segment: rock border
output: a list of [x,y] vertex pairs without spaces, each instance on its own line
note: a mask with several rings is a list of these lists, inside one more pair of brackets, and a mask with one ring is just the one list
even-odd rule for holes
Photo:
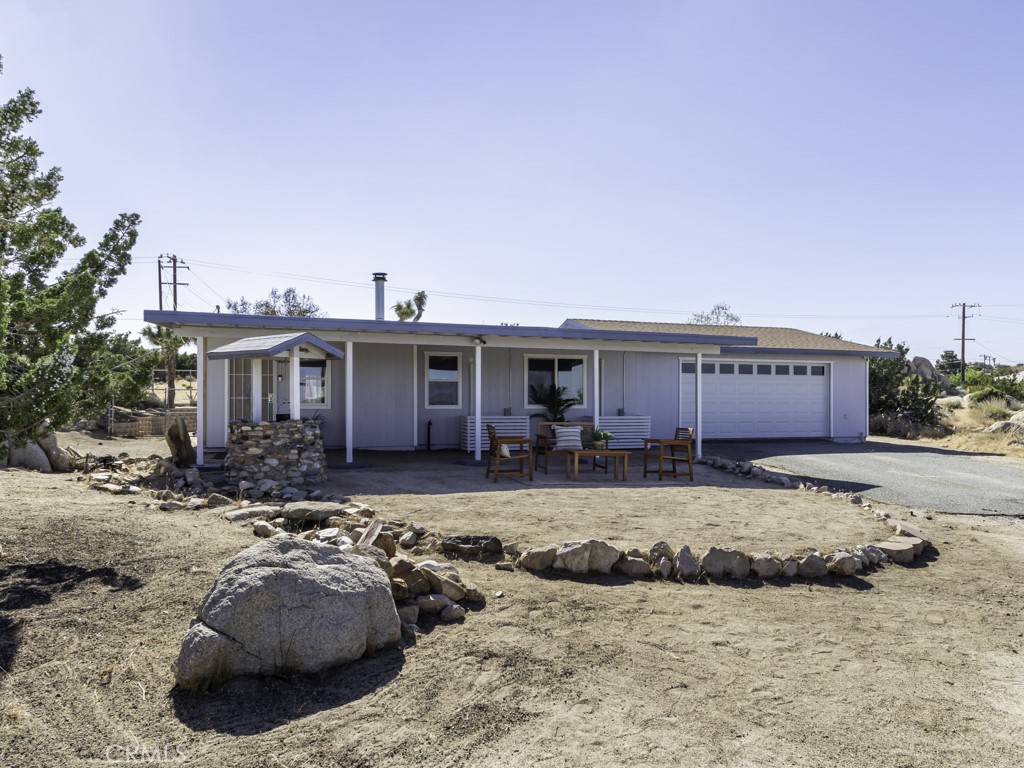
[[[858,505],[895,529],[889,538],[840,548],[826,554],[810,547],[798,553],[744,552],[728,546],[713,546],[698,557],[686,544],[677,549],[661,540],[645,551],[634,547],[621,550],[599,539],[551,544],[520,551],[518,544],[503,545],[497,537],[485,535],[444,536],[417,523],[377,520],[373,509],[344,497],[324,497],[317,491],[268,487],[265,491],[244,482],[219,487],[203,478],[196,468],[180,470],[168,459],[153,456],[142,460],[122,459],[108,461],[104,469],[80,476],[96,489],[121,494],[139,494],[143,489],[129,482],[159,478],[173,487],[153,492],[161,510],[224,508],[223,517],[229,521],[249,521],[255,536],[293,535],[385,555],[381,563],[392,579],[396,600],[416,601],[423,595],[445,595],[444,589],[425,593],[393,579],[398,547],[412,555],[442,554],[448,559],[472,559],[495,564],[501,570],[551,571],[572,574],[615,574],[634,579],[654,578],[693,582],[703,579],[821,579],[853,576],[888,563],[907,564],[935,551],[925,533],[908,521],[893,520],[887,511],[873,509],[859,494],[823,485],[814,485],[792,475],[771,471],[750,461],[734,461],[713,456],[695,459],[696,463],[785,488],[823,494]],[[451,598],[460,591],[449,587],[447,600],[456,604],[461,600],[483,601],[483,595],[472,585],[468,598]],[[450,611],[446,621],[464,617],[465,612]],[[415,586],[422,583],[420,576],[412,576]],[[258,500],[242,498],[259,492]],[[138,476],[148,468],[149,478]],[[462,583],[456,569],[454,581]]]

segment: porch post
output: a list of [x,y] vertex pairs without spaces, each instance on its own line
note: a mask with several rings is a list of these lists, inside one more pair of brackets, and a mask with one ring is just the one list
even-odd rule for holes
[[300,364],[300,360],[298,346],[290,350],[289,388],[290,410],[289,416],[293,420],[301,420]]
[[599,351],[596,347],[593,351],[594,368],[593,379],[594,422],[594,430],[599,429],[600,424],[600,379],[599,370],[600,366]]
[[482,344],[478,341],[475,347],[474,384],[474,426],[475,430],[474,451],[474,461],[480,461],[481,457],[481,404],[482,382]]
[[196,341],[197,349],[197,394],[196,398],[197,410],[196,445],[197,465],[204,465],[205,423],[206,355],[205,337],[197,337]]
[[251,420],[256,423],[263,421],[262,404],[262,359],[253,359],[251,371]]
[[345,429],[346,463],[351,464],[353,460],[353,342],[346,340],[345,345]]
[[418,360],[417,356],[418,352],[418,345],[412,344],[412,449],[416,450],[418,446]]
[[696,422],[696,457],[702,457],[702,440],[703,436],[702,419],[702,353],[698,351],[696,354],[695,377]]

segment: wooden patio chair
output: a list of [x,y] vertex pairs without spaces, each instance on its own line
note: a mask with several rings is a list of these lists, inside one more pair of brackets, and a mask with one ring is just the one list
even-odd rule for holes
[[568,451],[558,449],[553,430],[554,427],[571,427],[576,426],[581,427],[581,443],[584,449],[592,447],[593,421],[558,422],[540,421],[537,426],[537,446],[534,463],[537,470],[542,469],[548,475],[548,459],[552,456],[568,456]]
[[[657,471],[659,481],[665,476],[678,477],[680,473],[676,463],[683,462],[687,464],[689,480],[693,482],[693,453],[694,429],[690,427],[678,427],[673,438],[644,438],[644,448],[643,461],[644,465],[643,476],[647,477],[649,471],[655,471],[648,464],[648,456],[653,454],[657,459]],[[664,469],[667,462],[671,469]]]
[[[493,466],[494,482],[497,482],[499,474],[523,476],[525,474],[533,481],[533,462],[532,439],[528,436],[498,437],[496,427],[492,424],[486,424],[489,441],[489,446],[485,478],[490,476]],[[501,462],[516,462],[519,467],[501,470]]]

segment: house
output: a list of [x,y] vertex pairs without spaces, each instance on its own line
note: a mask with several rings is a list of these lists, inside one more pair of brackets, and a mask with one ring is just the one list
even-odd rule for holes
[[541,407],[531,401],[530,385],[562,385],[579,398],[568,418],[594,420],[617,435],[617,447],[639,447],[644,436],[671,435],[677,425],[696,426],[698,455],[704,438],[821,438],[845,442],[864,441],[868,433],[868,358],[894,356],[893,352],[794,329],[738,326],[714,326],[571,319],[558,328],[384,321],[383,274],[377,273],[377,319],[301,318],[147,310],[143,319],[198,341],[197,448],[201,465],[205,450],[225,448],[230,420],[281,420],[295,416],[295,402],[302,417],[319,417],[326,447],[344,449],[349,463],[354,449],[406,450],[461,447],[478,457],[487,444],[483,425],[494,422],[504,434],[523,434]]

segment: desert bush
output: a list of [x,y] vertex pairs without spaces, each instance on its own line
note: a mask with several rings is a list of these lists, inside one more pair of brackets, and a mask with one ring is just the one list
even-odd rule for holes
[[951,427],[937,424],[933,425],[918,423],[907,418],[888,414],[875,414],[870,417],[869,428],[871,434],[882,435],[907,439],[916,439],[920,437],[938,438],[946,436],[954,431]]
[[994,396],[1012,397],[1017,400],[1024,400],[1024,382],[1016,381],[1012,375],[1012,371],[1005,375],[998,375],[975,369],[967,369],[964,381],[960,380],[959,376],[952,377],[951,381],[956,385],[965,387],[976,399],[980,397],[987,398]]
[[986,386],[971,392],[971,404],[977,404],[990,401],[997,401],[1001,403],[1005,406],[1007,403],[1007,398],[1006,394],[991,386]]
[[[905,421],[921,425],[935,425],[938,421],[939,412],[935,404],[941,389],[932,382],[924,381],[918,375],[906,375],[908,347],[904,343],[896,344],[890,338],[884,342],[877,340],[875,346],[881,349],[893,350],[899,353],[899,358],[872,358],[869,362],[869,406],[872,416],[888,416],[887,428],[895,428],[891,424]],[[886,431],[881,434],[896,434]],[[871,431],[876,431],[868,424]]]
[[1006,401],[1003,397],[998,395],[982,400],[972,400],[972,409],[974,410],[985,419],[993,422],[1007,419],[1011,414]]

